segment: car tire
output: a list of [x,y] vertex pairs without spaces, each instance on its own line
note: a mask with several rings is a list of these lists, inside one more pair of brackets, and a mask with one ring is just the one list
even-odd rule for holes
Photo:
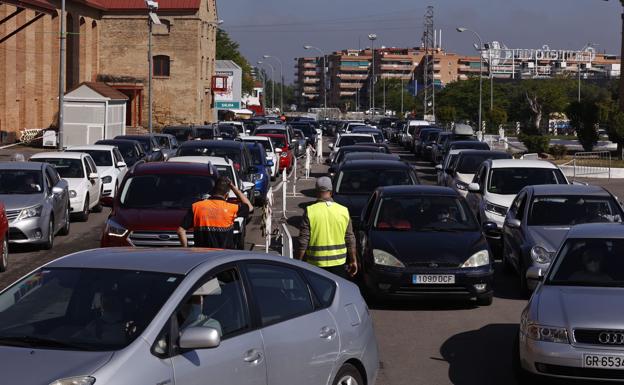
[[89,195],[87,194],[84,201],[83,209],[78,215],[80,221],[83,222],[87,222],[89,217],[90,211],[90,207],[89,209],[90,202]]
[[8,234],[9,233],[5,234],[4,239],[2,243],[2,248],[0,256],[0,272],[5,272],[8,268],[8,254],[9,250],[8,243]]
[[70,219],[69,202],[67,202],[67,204],[65,216],[65,221],[64,225],[59,232],[59,235],[64,236],[68,235],[70,231]]
[[477,305],[480,306],[488,306],[492,305],[493,301],[493,293],[490,293],[490,294],[482,296],[477,297]]
[[48,235],[46,241],[42,244],[42,249],[47,250],[48,250],[52,249],[54,242],[54,227],[55,229],[54,223],[54,219],[55,218],[51,217],[48,227]]
[[365,383],[360,372],[356,367],[349,363],[345,363],[339,370],[332,384],[335,385],[364,385]]

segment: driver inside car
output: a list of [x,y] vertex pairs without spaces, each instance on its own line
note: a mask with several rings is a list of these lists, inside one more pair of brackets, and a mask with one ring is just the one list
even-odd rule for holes
[[181,310],[184,319],[181,324],[180,331],[190,327],[209,327],[217,330],[220,336],[222,336],[222,328],[220,322],[209,315],[216,313],[219,309],[210,305],[217,301],[212,301],[216,296],[220,296],[222,293],[220,284],[217,278],[214,278],[204,284],[195,291]]
[[583,265],[583,269],[573,273],[568,280],[582,282],[608,282],[613,281],[612,277],[603,272],[603,266],[604,256],[607,251],[604,247],[590,246],[584,250],[581,259]]

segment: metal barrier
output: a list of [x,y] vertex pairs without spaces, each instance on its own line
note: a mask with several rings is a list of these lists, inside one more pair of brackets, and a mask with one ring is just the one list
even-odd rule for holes
[[611,153],[608,151],[602,151],[598,152],[575,152],[572,164],[573,168],[573,178],[584,176],[607,174],[609,180],[611,177]]
[[272,210],[273,202],[273,191],[272,187],[270,187],[266,197],[265,203],[263,206],[263,214],[262,219],[263,223],[262,230],[263,234],[262,234],[265,239],[265,252],[268,253],[270,248],[272,231],[272,220],[273,208]]
[[291,235],[287,225],[285,222],[282,222],[279,227],[279,236],[281,240],[282,248],[282,256],[292,259],[294,258],[294,252],[292,236]]

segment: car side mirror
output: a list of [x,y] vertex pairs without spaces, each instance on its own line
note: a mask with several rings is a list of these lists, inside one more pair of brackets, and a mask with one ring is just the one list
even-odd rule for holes
[[242,189],[244,192],[248,192],[253,190],[255,186],[255,184],[251,182],[242,182]]
[[116,167],[118,168],[122,168],[127,167],[127,164],[125,162],[121,161],[120,161],[116,163]]
[[439,164],[435,166],[435,168],[437,171],[441,171],[443,170],[443,166],[440,164]]
[[63,188],[54,186],[56,187],[52,187],[52,189],[51,191],[53,195],[59,195],[63,193]]
[[333,143],[329,143],[328,146],[330,149],[333,149],[334,145]]
[[510,218],[505,221],[505,225],[509,227],[510,228],[519,228],[521,225],[521,221],[515,218]]
[[274,162],[272,160],[268,160],[265,165],[268,167],[270,167],[274,166]]
[[94,180],[99,178],[98,174],[96,173],[90,173],[88,177],[90,180]]
[[482,226],[483,233],[487,236],[492,237],[496,237],[499,235],[498,232],[498,227],[496,223],[488,221],[489,222],[484,222]]
[[183,349],[206,349],[218,347],[220,344],[220,337],[219,333],[215,328],[205,327],[190,327],[182,330],[179,340],[179,346]]
[[528,280],[537,281],[541,281],[544,279],[545,273],[542,268],[536,266],[532,266],[527,269],[526,275],[526,279]]
[[283,152],[284,151],[280,148],[275,148],[274,152],[277,154],[279,154]]
[[468,191],[474,193],[479,193],[480,191],[480,185],[477,183],[470,183],[468,186]]

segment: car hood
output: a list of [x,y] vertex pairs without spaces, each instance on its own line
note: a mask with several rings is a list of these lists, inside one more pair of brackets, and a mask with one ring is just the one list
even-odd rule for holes
[[426,262],[446,263],[459,265],[464,263],[472,254],[488,247],[481,231],[461,232],[426,232],[404,231],[371,231],[370,236],[370,243],[374,249],[380,249],[390,253],[405,263]]
[[2,382],[8,384],[35,385],[47,385],[59,379],[76,376],[90,375],[107,363],[114,353],[108,352],[94,352],[38,349],[6,347],[2,346],[0,350],[0,361],[5,369],[2,374]]
[[359,220],[363,209],[367,202],[370,196],[369,194],[363,194],[361,195],[334,195],[333,199],[338,203],[348,208],[351,217],[355,217],[356,220]]
[[169,209],[165,210],[159,209],[123,209],[116,209],[111,219],[131,231],[143,230],[152,231],[158,230],[163,231],[175,231],[180,226],[185,215],[189,211],[186,209]]
[[624,319],[624,309],[621,305],[624,294],[624,288],[571,287],[551,286],[541,286],[539,294],[539,302],[537,310],[538,322],[543,325],[576,328],[622,329],[622,319]]
[[38,193],[36,194],[0,194],[0,201],[4,204],[7,211],[11,210],[15,210],[34,206],[42,203],[44,199],[43,193]]
[[566,234],[567,234],[570,229],[569,227],[561,226],[528,226],[528,232],[535,245],[539,245],[545,247],[549,251],[553,252],[557,251]]
[[67,180],[69,190],[75,190],[83,188],[87,189],[85,187],[87,183],[86,179],[78,178],[63,178],[66,182]]
[[113,175],[113,173],[115,169],[115,167],[111,166],[98,166],[97,169],[98,173],[100,176],[101,177],[109,175]]
[[486,196],[485,200],[486,200],[491,203],[508,208],[510,207],[512,203],[516,196],[515,194],[504,195],[498,194],[488,193]]

